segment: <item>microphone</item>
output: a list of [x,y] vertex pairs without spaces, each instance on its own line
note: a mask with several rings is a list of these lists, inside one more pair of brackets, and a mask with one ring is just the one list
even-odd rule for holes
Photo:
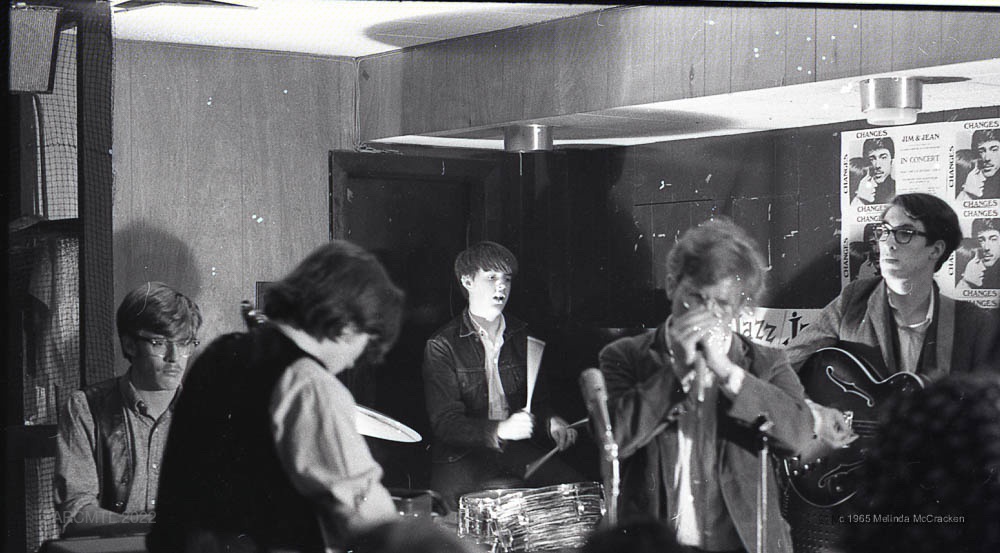
[[598,368],[590,368],[583,371],[579,378],[579,382],[582,394],[596,434],[604,445],[613,444],[614,440],[610,417],[607,405],[608,395],[603,374]]
[[704,346],[699,342],[696,347],[696,351],[694,365],[696,373],[695,378],[696,393],[698,402],[705,402],[705,397],[706,381],[708,377],[708,370],[706,361],[704,355]]

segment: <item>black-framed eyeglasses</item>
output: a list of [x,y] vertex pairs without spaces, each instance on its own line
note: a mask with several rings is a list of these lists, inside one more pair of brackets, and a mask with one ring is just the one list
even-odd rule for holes
[[167,355],[168,349],[172,346],[174,351],[177,356],[185,358],[190,357],[196,347],[200,345],[200,341],[195,339],[190,339],[182,341],[170,340],[162,337],[152,336],[148,336],[136,333],[134,336],[138,339],[148,344],[150,353],[161,358]]
[[899,244],[903,245],[909,243],[916,235],[928,237],[928,233],[910,228],[894,228],[887,224],[883,223],[882,225],[873,228],[875,237],[878,241],[886,241],[891,232],[895,241]]

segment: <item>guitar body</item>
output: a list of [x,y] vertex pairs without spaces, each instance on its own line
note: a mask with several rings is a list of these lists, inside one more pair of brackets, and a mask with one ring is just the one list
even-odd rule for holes
[[882,380],[871,366],[860,358],[841,348],[829,347],[820,349],[805,362],[799,374],[807,395],[815,403],[836,409],[845,414],[846,422],[859,437],[845,448],[832,448],[817,438],[797,457],[783,461],[785,472],[792,488],[799,497],[816,507],[830,507],[845,502],[857,492],[856,474],[874,440],[880,413],[888,399],[896,395],[909,393],[923,388],[923,380],[914,374],[898,372]]

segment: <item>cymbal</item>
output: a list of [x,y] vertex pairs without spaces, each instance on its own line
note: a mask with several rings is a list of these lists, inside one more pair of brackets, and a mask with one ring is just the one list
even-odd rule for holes
[[373,437],[396,442],[413,443],[421,441],[422,437],[419,433],[400,422],[395,420],[388,416],[372,409],[358,405],[356,415],[356,426],[359,433],[365,436]]

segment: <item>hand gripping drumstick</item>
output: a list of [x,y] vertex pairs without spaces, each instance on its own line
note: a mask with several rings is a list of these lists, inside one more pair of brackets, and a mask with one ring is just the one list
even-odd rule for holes
[[[558,446],[557,446],[535,461],[534,461],[526,466],[524,478],[526,479],[533,475],[541,466],[555,455],[559,450]],[[587,416],[567,426],[567,428],[573,428],[585,424],[589,420]]]

